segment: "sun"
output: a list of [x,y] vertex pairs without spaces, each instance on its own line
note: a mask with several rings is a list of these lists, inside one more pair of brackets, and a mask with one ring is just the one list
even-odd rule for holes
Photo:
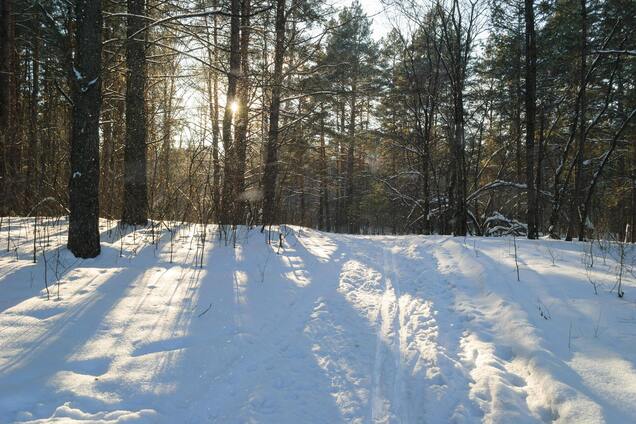
[[239,110],[239,103],[235,100],[230,103],[230,107],[232,114],[236,114]]

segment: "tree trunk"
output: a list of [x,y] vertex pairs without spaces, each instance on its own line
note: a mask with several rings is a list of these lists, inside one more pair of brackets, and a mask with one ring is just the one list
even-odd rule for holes
[[586,90],[587,56],[587,0],[581,0],[581,9],[580,70],[580,124],[574,161],[575,181],[570,206],[570,216],[568,228],[568,238],[571,239],[575,234],[575,229],[578,230],[578,237],[581,242],[585,237],[585,222],[581,222],[582,219],[581,214],[583,205],[582,192],[584,174],[583,165],[587,130],[586,125],[587,95]]
[[[515,49],[517,53],[514,60],[514,85],[515,89],[514,112],[513,120],[514,124],[515,154],[515,177],[516,181],[523,181],[522,150],[522,117],[521,113],[522,109],[522,69],[521,58],[523,53],[523,49],[522,45],[523,41],[522,36],[522,22],[521,11],[517,10],[517,28],[519,36],[515,38]],[[526,67],[527,65],[527,56],[526,58]],[[527,22],[526,24],[526,32],[527,30]]]
[[542,200],[543,182],[543,164],[545,140],[545,110],[543,105],[540,110],[540,120],[539,139],[537,149],[536,163],[535,186],[537,208],[536,212],[537,220],[537,231],[541,230],[543,219],[543,204]]
[[276,5],[276,15],[275,30],[276,34],[273,83],[269,122],[269,126],[268,137],[265,154],[265,163],[263,179],[263,194],[264,198],[263,207],[263,224],[268,225],[276,223],[276,188],[278,176],[278,166],[279,122],[282,78],[283,79],[282,71],[285,52],[285,12],[286,0],[277,0]]
[[538,239],[536,193],[534,175],[535,150],[534,147],[535,125],[536,109],[536,48],[534,14],[534,0],[525,0],[525,23],[526,29],[525,33],[526,55],[526,85],[525,96],[526,118],[526,174],[527,196],[527,222],[528,230],[527,235],[528,239]]
[[225,109],[223,118],[222,131],[222,135],[225,155],[224,164],[224,176],[221,200],[221,218],[220,220],[222,224],[235,223],[232,211],[234,207],[235,199],[233,195],[234,190],[232,186],[234,169],[235,147],[232,141],[232,125],[234,121],[234,110],[236,98],[237,85],[241,70],[240,41],[240,24],[241,0],[231,0],[230,37],[230,70],[228,74],[228,80]]
[[631,177],[632,182],[631,195],[631,199],[632,203],[631,208],[631,242],[636,244],[636,142],[632,142]]
[[0,118],[0,181],[1,187],[0,192],[4,200],[0,210],[0,214],[5,215],[13,212],[14,197],[12,189],[14,175],[11,171],[15,166],[11,156],[12,146],[15,142],[13,138],[15,134],[13,127],[14,117],[15,80],[13,60],[15,47],[14,26],[12,15],[12,8],[13,0],[0,0]]
[[100,0],[77,0],[75,5],[76,23],[74,64],[69,76],[71,84],[73,104],[72,116],[69,191],[69,221],[68,248],[76,257],[87,258],[98,256],[100,252],[99,213],[99,123],[101,104],[101,88],[102,84],[101,65],[102,39],[102,13]]
[[250,29],[250,20],[249,16],[251,12],[250,0],[242,0],[242,8],[240,44],[241,72],[238,82],[238,116],[235,131],[235,163],[233,167],[233,180],[232,184],[234,207],[233,213],[235,219],[239,222],[244,222],[244,201],[241,196],[245,189],[245,178],[248,123],[249,115],[249,96],[250,92],[249,77],[249,51]]
[[456,236],[463,236],[467,233],[466,219],[467,221],[466,198],[465,160],[464,153],[464,139],[465,135],[464,120],[463,93],[463,84],[456,83],[454,97],[454,125],[453,144],[452,149],[453,153],[452,176],[452,195],[453,233]]
[[115,149],[115,134],[113,121],[115,118],[115,109],[110,109],[104,112],[104,120],[107,122],[103,125],[102,134],[102,145],[101,164],[102,168],[100,180],[100,202],[102,210],[106,217],[110,219],[113,218],[112,201],[109,204],[109,199],[112,199],[113,193],[110,192],[111,182],[114,177],[114,171],[111,167]]
[[168,196],[170,186],[173,179],[172,177],[173,173],[171,167],[172,153],[172,99],[174,94],[175,84],[175,77],[165,79],[164,83],[163,98],[164,108],[162,128],[161,167],[161,172],[162,176],[164,197]]
[[351,100],[350,109],[349,128],[348,132],[349,140],[347,152],[345,197],[346,207],[345,207],[347,219],[348,232],[353,233],[357,232],[356,203],[354,197],[354,168],[355,146],[355,134],[357,114],[357,76],[354,69],[353,79],[351,89]]
[[[218,97],[219,83],[218,72],[212,71],[211,97],[212,103],[211,110],[212,132],[213,141],[212,148],[212,161],[213,171],[212,178],[213,206],[215,217],[218,221],[220,214],[220,180],[221,174],[220,170],[219,153],[219,95]],[[214,14],[213,23],[213,36],[214,52],[210,58],[215,66],[219,65],[218,42],[218,17]],[[214,8],[218,7],[218,1],[216,0],[212,3]]]
[[148,208],[147,179],[147,133],[145,107],[146,66],[144,33],[140,32],[144,26],[145,0],[127,0],[128,9],[126,51],[127,75],[126,100],[126,136],[124,154],[124,193],[122,223],[132,225],[145,225],[147,221]]
[[327,178],[328,178],[327,171],[326,146],[325,143],[325,129],[324,108],[321,108],[320,127],[320,148],[319,152],[320,156],[320,192],[319,199],[318,222],[319,229],[324,230],[328,230],[328,226],[327,223],[329,218],[328,207]]
[[29,187],[30,194],[26,198],[26,211],[30,212],[32,207],[38,203],[40,183],[37,177],[38,167],[38,139],[39,135],[38,126],[38,108],[40,80],[39,72],[40,56],[39,14],[35,13],[32,20],[32,46],[33,48],[31,62],[31,93],[29,109],[29,136],[27,162],[27,171],[26,186]]

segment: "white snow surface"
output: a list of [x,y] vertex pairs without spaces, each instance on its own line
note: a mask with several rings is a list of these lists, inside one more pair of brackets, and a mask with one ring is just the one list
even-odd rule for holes
[[[33,218],[4,218],[0,232],[0,417],[1,423],[295,423],[636,423],[636,283],[631,270],[624,277],[625,298],[616,297],[616,251],[594,245],[594,264],[589,271],[589,243],[517,240],[521,282],[516,279],[513,239],[433,236],[356,236],[325,233],[298,227],[285,227],[282,248],[276,231],[268,245],[267,233],[239,228],[235,243],[220,241],[217,228],[198,226],[175,223],[173,238],[165,225],[121,232],[114,222],[102,221],[102,253],[97,259],[77,260],[65,248],[66,221],[42,220],[37,224],[37,263],[33,264]],[[626,265],[633,264],[634,250],[629,247]],[[44,288],[45,265],[50,301]],[[599,283],[597,296],[589,280]]]

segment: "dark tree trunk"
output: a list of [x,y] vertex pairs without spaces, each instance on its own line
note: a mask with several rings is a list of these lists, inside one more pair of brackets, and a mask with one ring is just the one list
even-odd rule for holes
[[464,148],[465,131],[464,124],[463,85],[459,81],[456,84],[454,96],[454,129],[452,150],[453,154],[451,169],[452,189],[451,204],[453,219],[453,234],[456,236],[463,236],[467,233],[466,219],[467,221],[466,198],[465,159]]
[[349,123],[349,141],[347,150],[346,173],[345,195],[348,232],[353,233],[357,233],[357,219],[356,202],[354,196],[354,168],[355,146],[357,110],[357,77],[355,69],[354,71],[351,92],[350,116]]
[[631,203],[632,201],[631,210],[631,242],[636,244],[636,142],[632,142],[631,177],[632,182],[631,195]]
[[13,212],[14,194],[12,189],[14,174],[12,170],[15,166],[11,156],[12,146],[15,142],[13,139],[15,134],[13,129],[15,93],[15,80],[13,60],[15,47],[14,28],[14,22],[12,16],[12,8],[13,0],[0,0],[0,186],[0,194],[2,194],[3,201],[0,207],[0,214],[4,215]]
[[163,134],[161,153],[161,166],[162,180],[164,184],[164,189],[166,194],[168,193],[168,189],[173,179],[172,178],[173,173],[171,168],[172,150],[172,98],[174,94],[175,78],[168,78],[164,83],[164,100],[164,110],[162,126],[162,136]]
[[[29,189],[30,193],[25,199],[26,213],[31,212],[31,208],[37,203],[40,195],[39,190],[40,185],[37,177],[38,167],[38,139],[39,135],[38,124],[38,108],[40,81],[39,70],[40,41],[39,24],[39,17],[36,12],[32,19],[32,46],[33,48],[31,62],[31,93],[29,109],[29,136],[27,160],[27,166],[26,185]],[[37,211],[32,212],[37,214]]]
[[68,248],[76,257],[87,258],[98,256],[100,252],[99,213],[99,123],[101,104],[101,88],[102,84],[101,65],[102,39],[102,13],[100,0],[77,0],[75,5],[76,23],[74,64],[69,76],[71,83],[73,105],[72,114],[69,191],[69,221]]
[[102,140],[101,165],[102,169],[100,175],[100,204],[103,215],[110,219],[113,218],[112,203],[108,201],[113,198],[113,193],[110,192],[111,180],[114,179],[114,171],[111,167],[111,164],[115,149],[115,126],[114,122],[116,109],[110,105],[105,105],[103,113],[105,122],[102,126]]
[[147,133],[145,107],[146,66],[144,32],[142,31],[144,24],[145,0],[127,0],[128,7],[126,52],[127,74],[126,101],[126,136],[124,154],[124,193],[122,223],[132,225],[145,225],[147,221],[148,208],[147,179]]
[[265,154],[265,163],[263,179],[263,224],[267,225],[276,223],[276,189],[279,169],[278,158],[279,132],[279,121],[282,79],[283,79],[282,71],[285,52],[285,12],[286,0],[277,0],[276,7],[276,15],[275,30],[276,34],[273,83],[269,122],[269,128]]
[[543,182],[543,164],[545,140],[545,124],[546,120],[544,107],[542,106],[540,110],[540,122],[539,137],[537,149],[536,163],[535,186],[537,208],[536,212],[537,220],[537,231],[541,229],[543,221],[543,204],[542,200]]
[[230,37],[230,70],[228,74],[228,81],[225,107],[222,128],[222,136],[225,154],[224,163],[224,176],[221,200],[221,206],[220,221],[222,224],[235,223],[235,217],[232,216],[235,200],[234,196],[233,183],[235,156],[235,147],[232,141],[232,125],[234,121],[234,108],[236,100],[237,85],[241,70],[240,41],[240,24],[241,0],[231,0]]
[[249,96],[250,92],[249,77],[249,51],[250,29],[250,19],[251,7],[250,0],[242,0],[242,8],[240,44],[241,72],[238,84],[238,114],[235,131],[235,163],[233,166],[232,197],[235,205],[233,212],[234,218],[240,222],[244,222],[244,202],[241,196],[245,189],[245,178],[248,122],[249,116]]
[[587,123],[585,119],[587,108],[587,79],[586,81],[587,67],[587,0],[581,0],[581,62],[579,67],[580,105],[580,110],[579,114],[580,118],[579,130],[574,157],[574,187],[572,191],[572,197],[570,204],[567,239],[570,240],[578,233],[579,240],[585,239],[585,232],[580,230],[585,228],[585,223],[581,223],[583,179],[583,158],[585,154],[585,141],[587,133],[586,127]]
[[581,34],[580,45],[581,51],[579,75],[580,81],[580,123],[574,162],[575,179],[570,208],[570,216],[568,228],[568,232],[569,238],[574,237],[575,229],[578,230],[578,238],[582,241],[585,237],[585,222],[581,222],[582,218],[581,214],[583,206],[583,195],[582,191],[583,187],[583,163],[585,151],[585,145],[587,132],[586,128],[587,124],[586,120],[587,100],[586,86],[587,60],[587,0],[581,0]]
[[[210,86],[211,91],[210,96],[212,103],[210,108],[212,129],[212,167],[213,165],[212,182],[213,208],[216,220],[218,220],[220,215],[220,199],[221,195],[220,188],[220,180],[221,174],[220,170],[219,153],[219,98],[218,94],[219,86],[219,80],[218,73],[214,69],[211,76],[212,80]],[[216,14],[213,18],[213,32],[212,39],[214,47],[214,52],[212,53],[208,49],[209,59],[217,67],[219,63],[218,44],[218,18]],[[214,8],[218,7],[218,1],[216,0],[212,3]]]
[[[515,153],[515,174],[516,181],[523,181],[522,150],[522,107],[522,65],[521,60],[523,52],[522,23],[521,11],[517,10],[517,28],[519,36],[515,38],[515,47],[516,53],[514,61],[514,86],[515,90],[514,111],[513,121],[514,125]],[[526,59],[526,67],[527,65],[527,57]],[[527,31],[527,22],[526,29]]]
[[318,212],[318,225],[320,230],[328,230],[328,226],[327,223],[329,218],[328,203],[327,180],[328,176],[327,171],[326,148],[325,143],[325,130],[324,109],[321,110],[320,125],[320,182],[319,209]]
[[527,236],[530,240],[538,238],[536,192],[534,176],[535,150],[534,146],[536,107],[536,48],[534,14],[534,0],[525,0],[525,18],[526,80],[525,100],[526,114],[526,174],[527,196],[527,219],[528,231]]

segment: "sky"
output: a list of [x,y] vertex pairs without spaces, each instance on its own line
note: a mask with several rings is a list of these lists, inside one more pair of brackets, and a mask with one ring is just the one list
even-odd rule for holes
[[[206,120],[205,115],[200,115],[197,111],[206,104],[205,96],[199,89],[192,87],[188,82],[184,85],[180,85],[178,89],[178,95],[181,99],[183,109],[180,114],[182,118],[187,117],[184,121],[185,126],[180,130],[180,136],[183,142],[193,136],[192,129],[199,129],[205,126],[205,122],[193,122],[191,117],[196,116]],[[375,40],[379,40],[391,30],[392,26],[390,19],[390,8],[383,4],[381,0],[358,0],[365,11],[368,17],[372,19],[372,36]],[[328,0],[334,7],[339,8],[351,5],[354,0]]]
[[[385,7],[380,0],[358,0],[369,17],[371,17],[373,21],[372,30],[374,39],[378,40],[388,33],[391,29],[391,24],[389,20],[389,15]],[[337,0],[335,3],[336,6],[349,6],[354,0]]]

